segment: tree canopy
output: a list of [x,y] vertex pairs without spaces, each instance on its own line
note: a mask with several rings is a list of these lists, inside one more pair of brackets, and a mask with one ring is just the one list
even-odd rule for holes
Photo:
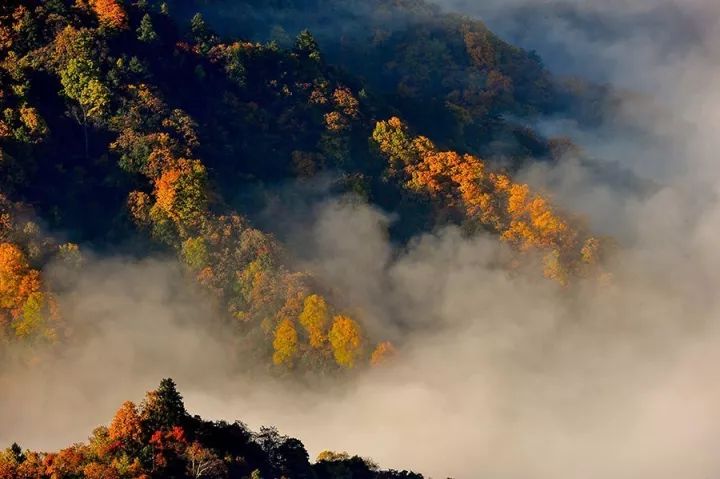
[[98,479],[151,478],[196,479],[200,478],[227,479],[274,477],[329,479],[350,477],[364,479],[422,479],[422,475],[406,471],[382,470],[370,460],[344,453],[324,453],[312,464],[302,442],[297,439],[282,435],[273,427],[263,427],[257,432],[252,431],[239,421],[233,423],[204,421],[198,416],[191,416],[185,411],[180,395],[172,379],[163,379],[158,389],[148,392],[139,412],[134,403],[127,401],[119,409],[108,426],[100,426],[93,431],[87,442],[78,443],[56,452],[42,453],[26,450],[15,444],[0,452],[0,479],[36,478],[41,479],[70,479],[78,477]]

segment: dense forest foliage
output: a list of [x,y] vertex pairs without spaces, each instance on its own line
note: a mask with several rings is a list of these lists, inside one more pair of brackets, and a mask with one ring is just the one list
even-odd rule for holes
[[[607,98],[601,89],[554,79],[536,55],[505,43],[477,21],[440,13],[422,1],[320,2],[158,2],[146,0],[9,0],[0,7],[0,348],[16,343],[31,348],[72,341],[72,330],[43,271],[49,265],[82,270],[86,251],[127,255],[172,254],[182,262],[189,278],[206,291],[218,310],[216,322],[231,327],[242,355],[262,359],[280,374],[299,369],[330,374],[368,364],[379,365],[394,355],[397,347],[366,329],[363,318],[341,292],[293,266],[292,256],[273,235],[254,226],[259,201],[239,192],[254,191],[289,180],[310,182],[321,175],[333,179],[329,195],[351,194],[399,216],[389,232],[397,243],[447,224],[461,224],[468,235],[487,231],[507,243],[516,254],[507,266],[536,263],[548,278],[567,288],[575,278],[597,278],[606,243],[588,232],[581,220],[560,212],[542,195],[511,179],[514,171],[529,159],[553,162],[575,148],[568,140],[544,138],[526,125],[534,115],[563,112],[585,122],[593,119],[585,114]],[[310,14],[318,33],[297,26]],[[233,19],[241,12],[245,21],[212,23],[206,17]],[[332,28],[345,19],[348,30]],[[328,16],[335,22],[321,27]]]
[[257,432],[250,431],[242,422],[207,421],[187,413],[182,398],[171,379],[164,379],[157,389],[149,392],[139,407],[130,401],[124,402],[108,425],[97,427],[86,443],[78,443],[54,453],[41,453],[23,450],[16,444],[0,452],[0,479],[49,479],[72,478],[105,479],[162,479],[285,478],[328,479],[333,478],[378,479],[423,479],[421,475],[406,471],[382,470],[370,460],[340,452],[324,451],[318,455],[316,462],[311,463],[304,445],[297,439],[281,435],[275,428],[263,427]]

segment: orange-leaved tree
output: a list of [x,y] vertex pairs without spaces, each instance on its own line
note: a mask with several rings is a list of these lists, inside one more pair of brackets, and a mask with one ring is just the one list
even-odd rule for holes
[[396,349],[392,343],[388,341],[384,341],[377,345],[377,346],[371,355],[370,361],[372,366],[379,366],[384,364],[391,360],[397,353]]
[[126,401],[122,405],[113,418],[108,429],[110,439],[121,441],[126,444],[139,443],[142,437],[141,419],[135,404],[130,401]]
[[44,290],[39,271],[30,267],[27,257],[17,244],[3,241],[0,245],[0,324],[9,323],[17,337],[41,336],[51,340],[55,339],[56,332],[51,321],[59,319],[54,299]]
[[101,25],[116,29],[123,29],[127,28],[128,24],[127,14],[121,5],[117,0],[90,0],[90,5],[95,14],[96,14]]
[[603,251],[603,243],[585,231],[580,221],[560,214],[545,196],[532,191],[528,185],[514,182],[509,175],[501,171],[491,171],[483,161],[474,155],[439,150],[428,138],[421,136],[411,137],[407,126],[399,119],[394,117],[377,123],[372,137],[378,149],[388,162],[388,174],[400,179],[408,190],[426,195],[443,208],[454,209],[498,235],[520,253],[538,252],[542,255],[545,275],[564,285],[574,276],[589,274],[598,263]]

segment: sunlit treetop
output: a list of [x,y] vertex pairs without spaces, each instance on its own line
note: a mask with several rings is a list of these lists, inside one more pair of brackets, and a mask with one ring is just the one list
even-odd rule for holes
[[572,276],[588,273],[589,266],[597,265],[602,251],[601,241],[586,232],[578,220],[561,215],[546,197],[531,190],[528,185],[514,182],[509,175],[501,171],[493,171],[478,157],[453,151],[440,151],[429,138],[421,136],[412,137],[407,126],[397,117],[378,122],[373,133],[373,139],[379,151],[388,159],[388,173],[401,179],[409,190],[428,195],[442,207],[458,209],[470,219],[477,221],[521,253],[537,252],[543,255],[545,276],[566,285]]

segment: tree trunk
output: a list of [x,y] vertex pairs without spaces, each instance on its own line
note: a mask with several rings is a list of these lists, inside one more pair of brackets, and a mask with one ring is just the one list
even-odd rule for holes
[[85,159],[88,160],[89,158],[89,143],[88,124],[87,115],[85,111],[83,109],[83,127],[84,139]]

